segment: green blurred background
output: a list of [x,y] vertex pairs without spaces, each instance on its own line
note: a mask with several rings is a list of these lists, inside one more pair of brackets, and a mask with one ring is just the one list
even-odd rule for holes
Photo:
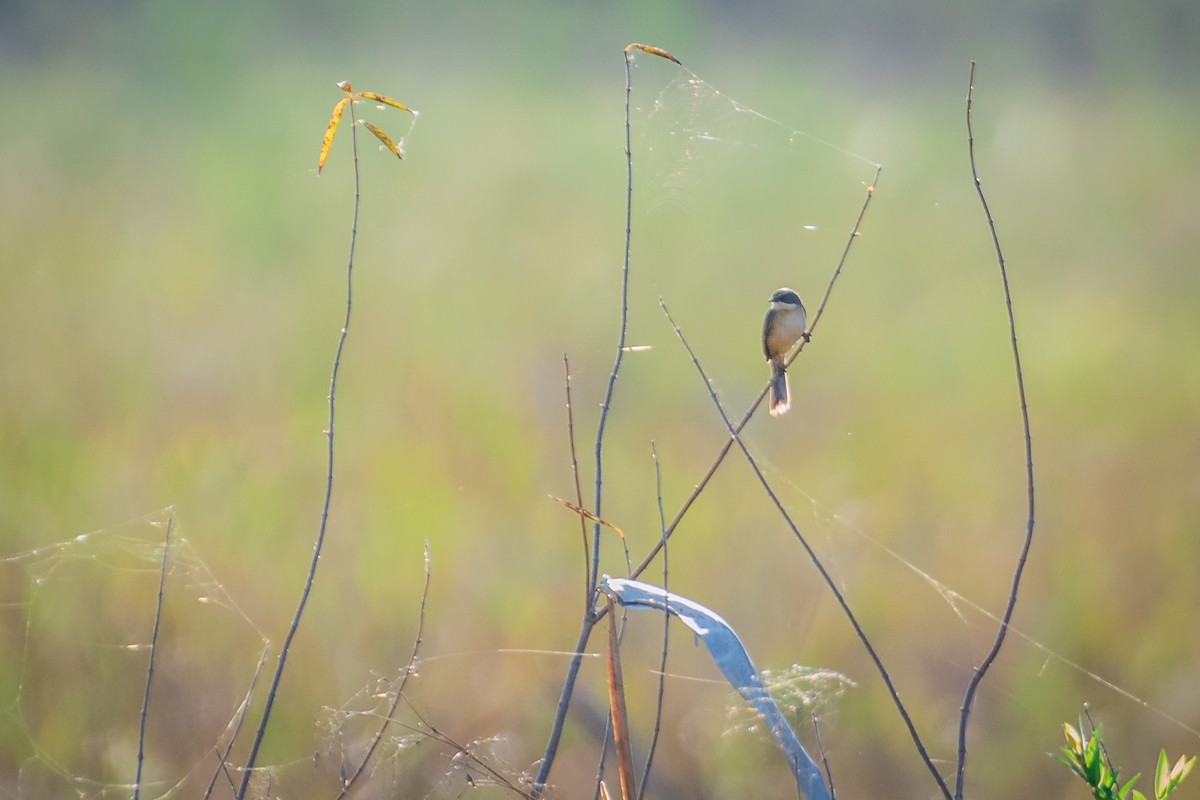
[[[332,796],[341,757],[370,726],[374,681],[402,667],[413,645],[427,540],[433,567],[421,672],[407,694],[425,721],[520,774],[541,755],[582,606],[579,523],[547,495],[573,497],[561,358],[570,354],[583,483],[590,488],[592,438],[616,340],[625,207],[622,47],[633,40],[668,48],[707,83],[780,124],[733,111],[726,101],[653,103],[684,86],[687,74],[646,55],[635,60],[635,202],[630,339],[654,349],[628,354],[607,438],[604,515],[625,530],[636,561],[658,536],[652,439],[661,458],[666,512],[672,515],[724,440],[712,403],[656,305],[665,297],[732,413],[741,413],[766,379],[756,337],[770,291],[792,284],[815,310],[875,170],[803,136],[794,148],[773,141],[795,129],[885,165],[873,203],[814,341],[792,369],[795,409],[783,419],[755,418],[745,437],[873,637],[935,759],[950,773],[962,692],[995,624],[905,565],[906,561],[995,615],[1002,611],[1025,524],[1022,440],[1004,310],[992,245],[970,180],[963,120],[969,59],[978,58],[975,128],[978,161],[1009,263],[1033,423],[1040,511],[1012,639],[982,689],[971,731],[968,796],[1085,796],[1054,758],[1062,723],[1090,702],[1125,773],[1150,769],[1157,750],[1199,751],[1200,347],[1197,214],[1200,8],[1196,3],[700,3],[164,3],[0,5],[0,259],[0,543],[4,644],[0,654],[0,797],[129,796],[146,653],[117,645],[148,640],[166,506],[185,541],[169,596],[147,771],[159,792],[202,793],[215,764],[212,749],[246,689],[265,636],[278,648],[298,598],[321,511],[329,366],[341,321],[353,188],[348,127],[319,180],[315,156],[340,80],[399,98],[422,116],[361,112],[408,143],[404,164],[360,138],[362,184],[354,315],[338,396],[337,481],[326,551],[265,745],[262,796]],[[931,798],[936,790],[851,630],[740,457],[731,457],[671,541],[671,587],[713,607],[737,628],[761,667],[827,666],[858,683],[824,710],[822,731],[840,794]],[[653,797],[794,797],[779,755],[763,737],[727,731],[728,689],[681,629],[674,632]],[[429,741],[385,753],[363,796],[454,796],[468,786],[451,747]],[[590,797],[604,697],[602,665],[588,662],[554,773],[555,797]],[[632,618],[625,661],[639,753],[650,737],[661,624]],[[725,136],[731,148],[681,161],[684,123]],[[606,536],[605,571],[623,570],[614,538]],[[219,596],[219,614],[200,618],[194,600]],[[665,183],[682,163],[683,188]]]

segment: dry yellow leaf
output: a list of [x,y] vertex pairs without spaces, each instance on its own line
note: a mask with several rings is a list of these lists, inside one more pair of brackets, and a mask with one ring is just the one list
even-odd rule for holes
[[358,121],[373,134],[386,146],[388,150],[401,159],[403,158],[402,153],[397,145],[389,136],[376,126],[365,120]]
[[654,46],[635,43],[631,43],[625,49],[626,54],[634,50],[639,50],[671,61],[682,66],[681,62],[672,54],[667,50]]
[[333,143],[335,135],[345,108],[351,98],[348,96],[339,101],[335,106],[324,136],[318,162],[318,173],[320,173],[327,159]]

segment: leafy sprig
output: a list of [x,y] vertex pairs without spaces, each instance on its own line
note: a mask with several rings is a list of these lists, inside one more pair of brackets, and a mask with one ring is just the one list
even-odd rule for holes
[[[1061,748],[1062,754],[1059,760],[1091,787],[1093,798],[1099,800],[1147,800],[1147,796],[1133,787],[1140,778],[1140,772],[1124,783],[1120,784],[1120,773],[1111,763],[1103,746],[1100,727],[1095,728],[1090,737],[1084,732],[1082,722],[1078,728],[1064,722],[1063,729],[1067,744]],[[1190,773],[1195,765],[1196,757],[1181,756],[1172,766],[1164,749],[1160,751],[1154,778],[1153,796],[1155,800],[1165,800]]]
[[[334,107],[330,120],[324,135],[318,162],[318,174],[322,170],[331,150],[335,136],[346,108],[350,103],[365,100],[392,107],[416,116],[418,112],[392,98],[373,92],[356,92],[348,81],[341,81],[337,85],[345,95]],[[355,119],[354,124],[362,125],[375,136],[389,151],[400,159],[403,159],[403,151],[399,145],[377,126],[365,120]]]

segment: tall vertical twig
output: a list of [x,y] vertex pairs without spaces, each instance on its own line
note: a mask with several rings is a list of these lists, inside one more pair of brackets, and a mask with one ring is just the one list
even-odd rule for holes
[[[666,670],[669,648],[670,612],[664,608],[664,628],[655,711],[655,720],[647,755],[638,789],[637,800],[642,800],[646,791],[660,734],[664,707]],[[665,537],[666,523],[662,489],[662,474],[661,465],[654,442],[651,441],[651,451],[655,466],[656,488],[656,499],[660,525],[660,535]],[[662,586],[663,591],[669,591],[669,551],[664,542],[663,555]]]
[[[625,240],[622,275],[620,322],[616,355],[601,408],[594,451],[595,480],[594,515],[602,518],[603,476],[603,448],[605,431],[626,346],[628,319],[628,302],[632,228],[633,172],[631,129],[632,45],[624,50],[625,74],[625,148],[627,172],[627,200],[625,220]],[[574,654],[569,664],[554,719],[549,739],[532,791],[535,798],[542,794],[555,757],[585,649],[598,618],[592,605],[599,574],[601,525],[597,522],[593,527],[591,564],[587,586],[587,604],[584,610],[582,623]]]
[[[625,147],[627,174],[627,194],[624,253],[623,257],[619,331],[615,357],[601,409],[594,450],[595,488],[593,512],[599,517],[603,517],[603,449],[605,433],[617,382],[626,349],[629,307],[629,284],[631,253],[633,189],[633,165],[631,143],[631,115],[632,57],[628,48],[624,53],[626,77],[625,92]],[[596,522],[593,527],[593,542],[592,567],[588,589],[594,592],[598,579],[600,557],[599,548],[601,526]]]
[[981,184],[976,165],[972,121],[974,79],[976,62],[971,60],[966,107],[966,121],[970,167],[974,185],[987,221],[997,258],[1004,296],[1024,434],[1027,489],[1027,515],[1025,535],[1014,572],[1009,595],[995,639],[991,647],[969,681],[962,705],[958,735],[958,748],[955,793],[955,800],[960,800],[963,796],[967,748],[967,728],[978,687],[1002,648],[1017,601],[1019,587],[1032,543],[1035,525],[1035,492],[1031,428],[1011,294],[1005,260],[993,217]]
[[143,772],[145,739],[158,643],[161,625],[165,585],[168,574],[168,569],[172,532],[174,520],[174,508],[172,508],[167,523],[164,539],[160,578],[150,649],[150,653],[144,697],[140,716],[137,764],[133,800],[139,800]]
[[334,484],[336,393],[342,357],[349,332],[353,302],[353,273],[360,205],[360,176],[354,103],[347,103],[350,112],[353,168],[354,176],[354,198],[351,233],[346,274],[345,314],[333,360],[328,398],[327,463],[325,492],[319,527],[304,587],[292,621],[285,636],[259,725],[255,735],[237,796],[238,800],[244,800],[256,765],[260,748],[265,735],[291,648],[312,590],[326,535]]

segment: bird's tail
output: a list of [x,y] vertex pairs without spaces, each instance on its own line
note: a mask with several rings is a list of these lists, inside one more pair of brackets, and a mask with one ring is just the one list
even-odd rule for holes
[[790,406],[788,381],[786,371],[782,359],[771,359],[772,379],[770,390],[770,398],[769,413],[773,416],[778,416],[786,412]]

